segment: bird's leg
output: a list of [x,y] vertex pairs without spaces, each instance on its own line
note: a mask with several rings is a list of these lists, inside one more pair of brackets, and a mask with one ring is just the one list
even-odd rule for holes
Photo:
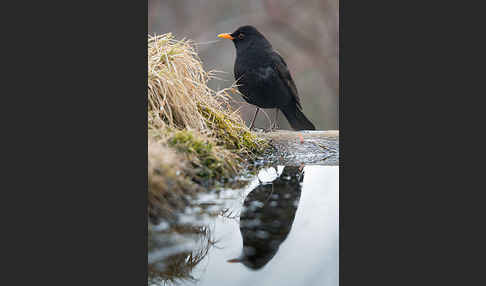
[[250,130],[252,129],[256,118],[259,111],[259,107],[257,107],[254,115],[253,119],[249,128]]
[[271,129],[271,130],[273,129],[275,130],[279,128],[277,121],[278,117],[279,109],[277,108],[276,107],[275,120]]

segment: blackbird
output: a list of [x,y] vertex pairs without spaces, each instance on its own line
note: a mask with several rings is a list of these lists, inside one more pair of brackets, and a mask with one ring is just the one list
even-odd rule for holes
[[278,114],[278,110],[281,110],[294,130],[315,130],[315,126],[309,121],[303,113],[296,86],[291,76],[286,63],[283,59],[272,47],[269,41],[253,26],[242,26],[232,33],[219,34],[218,37],[232,40],[236,49],[236,58],[234,68],[234,74],[238,84],[239,91],[244,95],[244,99],[249,103],[257,106],[250,128],[252,128],[256,117],[260,108],[276,108],[276,119]]

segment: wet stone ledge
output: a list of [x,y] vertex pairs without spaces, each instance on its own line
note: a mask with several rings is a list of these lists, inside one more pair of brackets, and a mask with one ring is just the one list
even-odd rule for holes
[[283,130],[266,133],[262,133],[261,136],[271,139],[270,143],[275,147],[274,159],[276,164],[290,166],[292,165],[297,166],[302,164],[339,166],[339,131],[335,130],[325,131],[289,131]]

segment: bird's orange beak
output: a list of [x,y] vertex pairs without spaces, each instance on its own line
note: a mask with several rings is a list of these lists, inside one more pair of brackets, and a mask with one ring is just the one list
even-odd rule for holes
[[239,258],[235,258],[233,259],[227,260],[227,262],[232,263],[239,263],[243,261]]
[[230,35],[231,34],[226,33],[222,33],[224,34],[219,34],[218,37],[232,40],[235,38]]

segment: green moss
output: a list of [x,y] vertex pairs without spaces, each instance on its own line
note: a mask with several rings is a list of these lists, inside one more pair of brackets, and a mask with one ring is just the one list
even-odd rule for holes
[[199,111],[205,116],[219,143],[228,149],[235,150],[240,153],[261,153],[267,145],[265,140],[259,138],[253,134],[245,127],[234,121],[225,114],[220,112],[216,112],[204,106],[199,106]]
[[210,154],[212,150],[212,145],[210,142],[206,142],[199,140],[195,139],[193,134],[187,130],[183,130],[181,131],[175,132],[173,136],[168,141],[170,145],[177,148],[179,152],[195,153],[202,156]]
[[230,175],[234,169],[232,166],[231,157],[225,156],[220,156],[225,152],[217,147],[211,142],[209,140],[198,137],[195,132],[188,130],[181,130],[173,132],[167,142],[168,142],[169,146],[175,148],[178,152],[185,153],[189,158],[192,165],[197,171],[196,173],[198,177],[206,179],[218,179]]

